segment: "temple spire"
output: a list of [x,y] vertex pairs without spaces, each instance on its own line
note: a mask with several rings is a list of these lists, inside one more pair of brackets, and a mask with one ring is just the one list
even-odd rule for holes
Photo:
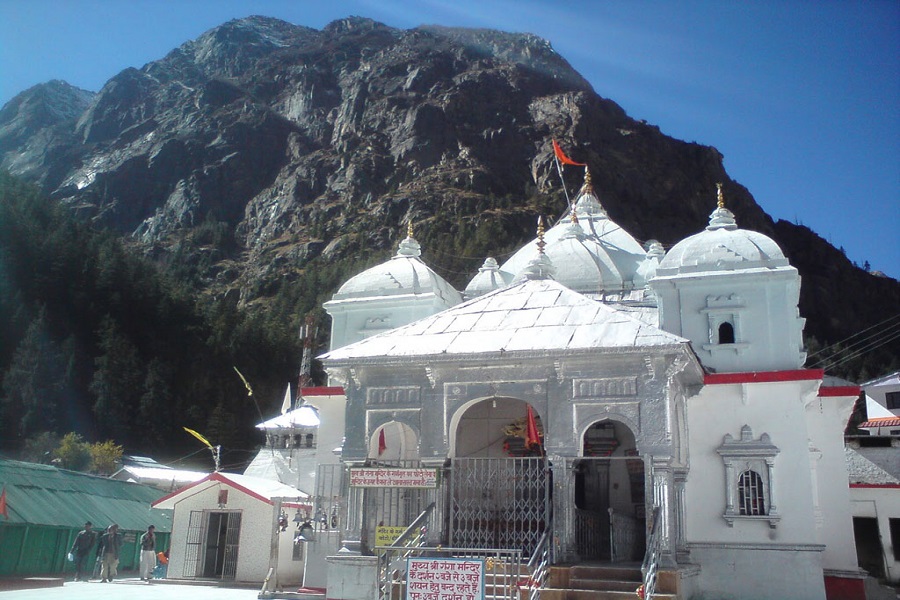
[[542,215],[538,217],[537,226],[537,236],[538,240],[537,243],[538,251],[540,255],[544,255],[544,251],[546,244],[544,237],[545,233],[545,228],[543,216]]
[[709,224],[706,230],[712,230],[723,229],[732,230],[737,229],[737,226],[734,214],[729,210],[725,206],[722,183],[717,183],[717,207],[710,216]]

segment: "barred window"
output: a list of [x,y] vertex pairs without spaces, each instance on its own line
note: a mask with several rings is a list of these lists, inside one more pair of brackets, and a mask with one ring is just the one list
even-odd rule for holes
[[742,473],[739,479],[738,487],[739,495],[739,515],[745,515],[758,516],[767,514],[765,508],[764,490],[762,477],[756,471],[748,470]]

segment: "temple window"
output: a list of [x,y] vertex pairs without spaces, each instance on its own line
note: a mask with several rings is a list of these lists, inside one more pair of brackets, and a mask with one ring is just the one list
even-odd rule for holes
[[758,439],[754,439],[752,430],[748,424],[741,427],[740,438],[736,439],[730,434],[725,435],[721,446],[717,449],[717,453],[722,457],[725,469],[725,508],[723,516],[729,526],[733,526],[736,520],[767,520],[770,527],[775,528],[780,518],[777,509],[775,489],[775,458],[781,450],[772,444],[768,434],[763,433]]
[[741,474],[738,485],[739,503],[739,514],[757,516],[766,514],[762,477],[756,472],[752,470],[747,470]]
[[729,322],[722,322],[718,328],[718,344],[733,344],[735,341],[735,334],[733,325]]

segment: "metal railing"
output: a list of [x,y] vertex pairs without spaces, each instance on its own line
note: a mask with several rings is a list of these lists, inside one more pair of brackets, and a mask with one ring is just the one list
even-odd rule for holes
[[643,579],[644,600],[652,600],[655,593],[659,566],[661,542],[662,538],[660,530],[660,524],[661,508],[658,506],[652,510],[650,533],[647,544],[647,548],[641,568]]
[[552,523],[550,523],[538,543],[526,567],[529,579],[525,582],[519,581],[519,587],[530,587],[529,600],[538,600],[540,596],[540,592],[545,586],[546,581],[549,574],[549,568],[552,561]]
[[426,529],[424,525],[429,520],[436,504],[432,502],[425,509],[390,546],[384,547],[379,546],[375,549],[378,556],[379,598],[388,599],[395,595],[391,592],[405,581],[405,559],[411,555],[414,550],[423,546],[426,538]]

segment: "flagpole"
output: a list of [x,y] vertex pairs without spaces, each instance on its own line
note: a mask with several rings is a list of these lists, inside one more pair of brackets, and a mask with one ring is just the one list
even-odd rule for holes
[[567,205],[570,211],[572,210],[571,201],[568,194],[565,182],[563,175],[562,167],[559,161],[558,157],[554,151],[554,159],[557,169],[558,174],[560,178],[567,202]]

